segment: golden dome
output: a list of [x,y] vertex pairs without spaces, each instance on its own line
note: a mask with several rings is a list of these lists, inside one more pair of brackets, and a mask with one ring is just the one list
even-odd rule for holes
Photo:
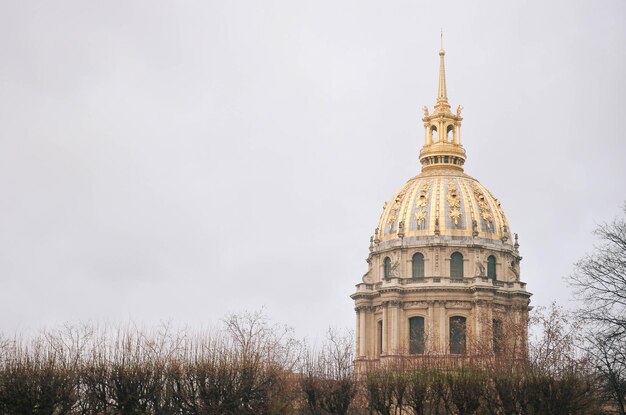
[[510,230],[508,221],[497,199],[478,181],[457,168],[438,167],[426,169],[420,174],[410,179],[390,200],[385,203],[375,236],[375,243],[384,244],[389,241],[401,239],[408,245],[418,245],[433,237],[438,236],[443,240],[459,241],[469,239],[481,244],[487,239],[500,244],[510,242]]
[[447,94],[444,57],[445,53],[442,48],[439,53],[440,61],[438,95],[432,114],[427,107],[423,107],[424,145],[420,152],[419,158],[422,165],[422,173],[411,179],[385,205],[372,241],[382,248],[396,245],[390,241],[402,239],[405,246],[428,243],[424,238],[440,237],[440,239],[473,244],[496,243],[500,245],[508,243],[507,248],[511,248],[509,224],[497,199],[475,179],[463,172],[466,154],[461,142],[462,107],[458,106],[455,113],[451,112]]

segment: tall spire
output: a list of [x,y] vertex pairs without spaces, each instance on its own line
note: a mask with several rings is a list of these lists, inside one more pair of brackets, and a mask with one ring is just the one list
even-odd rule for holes
[[439,81],[438,95],[437,100],[439,101],[443,100],[447,101],[447,93],[445,73],[445,64],[444,60],[445,52],[443,49],[440,49],[439,54],[440,58]]
[[439,90],[437,94],[437,102],[442,101],[448,101],[448,92],[446,88],[446,65],[443,58],[446,54],[446,52],[443,48],[443,29],[441,32],[441,48],[439,48]]
[[440,58],[439,75],[439,81],[437,101],[435,107],[437,109],[442,110],[449,109],[450,107],[448,102],[447,91],[445,73],[445,62],[444,60],[445,52],[443,48],[443,30],[441,33],[441,45],[439,53]]

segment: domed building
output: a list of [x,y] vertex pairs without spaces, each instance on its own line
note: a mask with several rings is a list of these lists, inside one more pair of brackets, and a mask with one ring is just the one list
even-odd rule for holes
[[444,59],[445,53],[441,48],[438,95],[432,114],[426,106],[423,110],[424,145],[420,152],[421,173],[410,179],[385,204],[375,232],[370,241],[367,272],[351,298],[355,300],[357,325],[356,340],[357,363],[377,362],[394,357],[408,355],[449,356],[453,355],[490,356],[503,352],[522,357],[526,354],[528,310],[531,295],[520,278],[519,264],[521,260],[517,235],[512,235],[510,226],[498,199],[478,181],[464,172],[466,153],[461,142],[461,105],[452,113],[447,95]]

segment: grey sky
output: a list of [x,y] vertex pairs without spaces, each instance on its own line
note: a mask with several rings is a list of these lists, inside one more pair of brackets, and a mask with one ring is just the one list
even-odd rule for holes
[[317,1],[2,1],[0,12],[0,331],[25,331],[79,320],[156,322],[168,320],[193,326],[213,325],[227,312],[265,308],[270,318],[295,327],[300,336],[319,337],[329,325],[354,327],[354,310],[349,296],[365,271],[368,244],[383,204],[407,179],[419,172],[418,152],[422,144],[421,107],[435,103],[440,28],[444,28],[448,89],[451,105],[464,105],[463,141],[468,155],[465,171],[479,180],[500,200],[514,232],[520,233],[523,278],[533,294],[532,305],[546,305],[553,299],[565,302],[570,295],[562,278],[593,243],[591,232],[596,224],[617,215],[626,197],[626,135],[623,124],[626,117],[626,5],[624,1],[445,2]]

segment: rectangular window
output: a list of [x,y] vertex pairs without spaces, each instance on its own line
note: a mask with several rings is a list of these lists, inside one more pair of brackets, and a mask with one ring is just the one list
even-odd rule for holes
[[466,318],[461,316],[456,316],[454,317],[450,317],[449,322],[450,354],[464,354],[466,351]]
[[378,354],[381,354],[383,351],[383,324],[382,320],[378,321],[377,325],[378,345]]
[[424,354],[424,317],[413,317],[409,319],[409,354]]
[[501,352],[502,350],[502,344],[503,340],[502,335],[503,335],[502,330],[502,324],[500,320],[495,320],[494,318],[493,323],[493,352],[497,354]]

